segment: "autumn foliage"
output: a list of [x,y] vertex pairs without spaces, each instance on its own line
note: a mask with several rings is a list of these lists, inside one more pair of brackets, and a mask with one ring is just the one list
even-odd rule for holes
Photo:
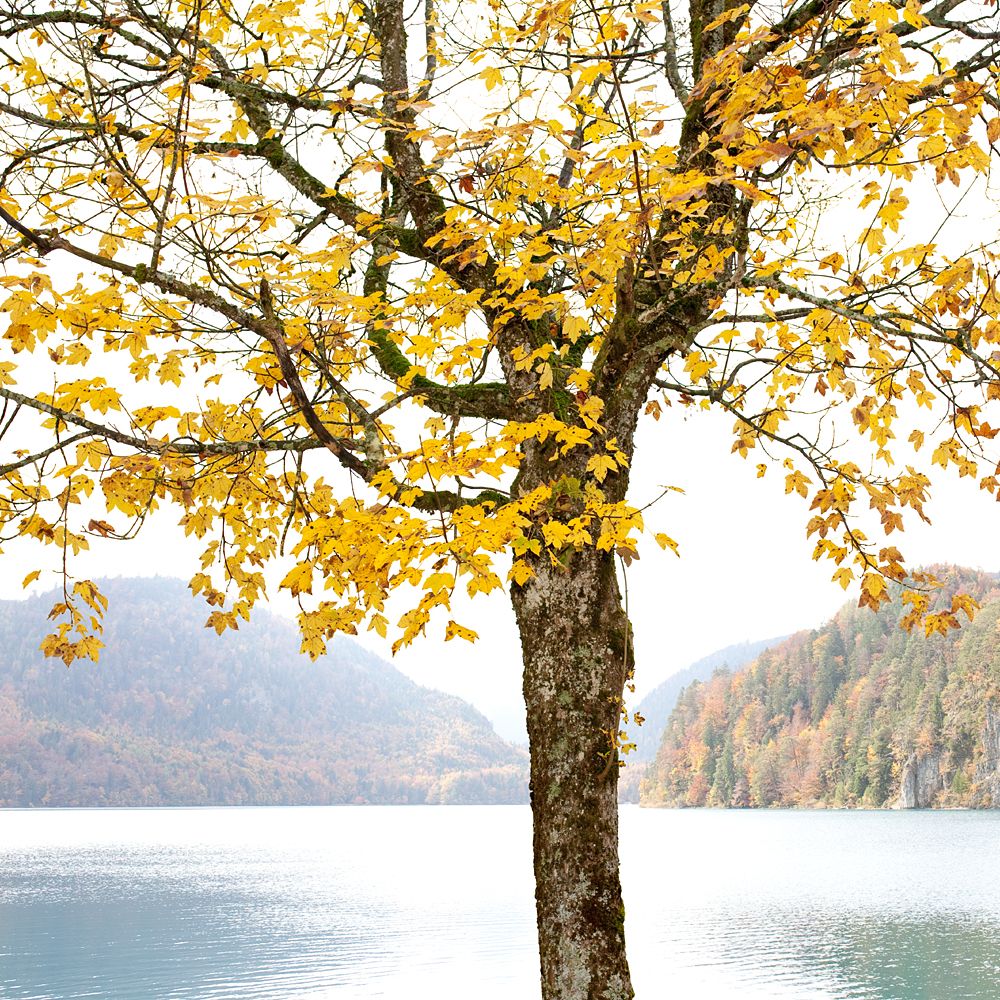
[[926,761],[928,799],[910,804],[968,807],[1000,805],[1000,776],[994,733],[1000,713],[1000,666],[996,641],[1000,611],[1000,590],[994,577],[944,566],[936,571],[945,584],[937,599],[947,605],[957,591],[975,595],[984,605],[975,622],[960,631],[928,638],[899,628],[907,609],[898,599],[873,614],[848,606],[821,629],[801,633],[763,654],[745,672],[720,671],[710,680],[687,687],[668,723],[662,746],[643,783],[642,801],[650,805],[741,807],[892,807],[899,803],[906,772]]
[[[402,643],[421,633],[459,585],[474,595],[528,579],[532,559],[590,545],[627,554],[636,549],[644,518],[605,485],[629,465],[630,444],[605,432],[615,342],[623,338],[663,361],[646,412],[657,418],[666,406],[722,407],[732,412],[737,452],[782,451],[787,489],[812,507],[807,530],[843,585],[862,580],[862,602],[880,606],[888,579],[902,578],[902,555],[873,540],[922,510],[930,482],[910,458],[913,450],[997,490],[993,467],[979,455],[995,433],[985,409],[996,396],[997,293],[993,250],[955,256],[924,226],[903,224],[910,203],[986,170],[999,127],[988,8],[969,23],[945,19],[956,5],[797,3],[776,16],[743,4],[701,21],[686,58],[667,37],[664,80],[639,87],[666,10],[653,2],[608,7],[463,5],[464,35],[449,36],[442,11],[428,21],[424,72],[407,70],[405,26],[360,4],[299,9],[291,2],[235,8],[221,0],[138,6],[88,2],[74,10],[19,4],[6,12],[3,33],[16,52],[5,65],[3,210],[9,215],[2,386],[8,417],[18,404],[19,452],[5,466],[4,518],[16,533],[75,553],[93,542],[134,533],[150,510],[175,505],[185,532],[206,540],[195,592],[233,595],[211,623],[232,628],[265,591],[263,566],[282,554],[292,563],[281,584],[303,600],[303,647],[314,655],[336,630],[387,629],[386,595],[405,585],[415,598],[398,623]],[[574,462],[575,477],[511,487],[530,445]],[[841,456],[813,414],[841,408],[875,465]],[[86,616],[75,615],[48,651],[68,658],[96,653]],[[831,202],[855,213],[845,231],[819,226]],[[482,114],[470,128],[453,111],[459,94]],[[435,104],[435,79],[447,70],[451,96]],[[948,28],[967,43],[950,52],[937,40]],[[912,405],[944,414],[923,430]],[[368,488],[345,494],[345,469]],[[865,533],[863,507],[874,510],[876,533]],[[454,622],[447,635],[473,634]]]
[[463,701],[420,686],[349,640],[339,641],[331,653],[312,664],[298,655],[294,625],[263,610],[238,632],[219,637],[203,631],[199,603],[178,580],[124,579],[103,583],[111,603],[105,621],[106,648],[98,666],[66,672],[36,649],[52,595],[39,595],[27,601],[0,601],[0,807],[398,804],[525,801],[527,753],[500,740],[484,717]]

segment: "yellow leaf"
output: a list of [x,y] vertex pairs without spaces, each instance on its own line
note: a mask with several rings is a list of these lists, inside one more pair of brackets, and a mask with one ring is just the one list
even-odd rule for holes
[[238,624],[233,614],[219,611],[211,613],[205,624],[206,626],[214,629],[218,635],[222,635],[228,629],[238,630]]
[[581,317],[573,316],[567,316],[563,322],[562,331],[564,337],[571,343],[575,344],[580,337],[586,334],[588,327],[587,321]]
[[449,621],[446,627],[445,642],[457,637],[465,640],[469,642],[475,642],[478,638],[478,634],[474,631],[460,625],[453,621]]
[[499,68],[490,66],[481,71],[480,75],[485,82],[486,88],[489,92],[503,82],[503,74]]
[[863,576],[861,584],[862,588],[859,603],[861,607],[868,606],[875,610],[888,601],[889,597],[885,579],[877,573],[867,573]]
[[603,482],[609,472],[616,472],[618,464],[614,458],[605,454],[595,454],[589,459],[587,465],[587,471],[593,473],[598,482]]
[[672,552],[679,557],[679,550],[678,543],[671,537],[664,533],[658,533],[654,535],[656,543],[657,542],[663,550],[669,548]]
[[786,486],[785,490],[786,494],[794,492],[805,498],[808,493],[808,485],[810,481],[804,474],[798,471],[794,471],[786,475]]
[[916,0],[908,0],[903,11],[903,18],[907,23],[916,28],[920,28],[927,25],[927,19],[920,13],[920,3]]
[[423,584],[424,589],[432,592],[445,591],[449,591],[455,586],[455,579],[454,574],[447,572],[436,572],[428,575]]
[[301,563],[292,568],[281,581],[280,588],[290,590],[293,596],[312,592],[312,585],[313,567],[307,563]]
[[40,574],[40,570],[33,570],[27,574],[22,582],[22,588],[26,588],[33,582],[39,578]]
[[704,32],[709,32],[723,25],[740,17],[749,10],[749,5],[742,4],[738,6],[726,11],[701,29]]

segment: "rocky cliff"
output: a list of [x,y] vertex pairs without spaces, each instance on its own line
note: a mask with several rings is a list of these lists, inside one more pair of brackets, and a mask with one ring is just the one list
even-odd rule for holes
[[944,785],[941,767],[942,763],[940,752],[933,751],[921,757],[915,753],[910,755],[904,763],[901,772],[897,805],[900,809],[924,808],[933,806]]
[[[981,740],[981,754],[974,778],[974,786],[978,791],[981,803],[1000,807],[1000,703],[991,703],[986,705]],[[1000,633],[996,641],[1000,646]]]

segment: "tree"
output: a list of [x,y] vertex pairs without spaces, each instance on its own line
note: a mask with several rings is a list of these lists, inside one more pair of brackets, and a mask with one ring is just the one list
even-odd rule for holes
[[[637,423],[671,406],[730,413],[736,451],[774,469],[810,507],[806,529],[844,587],[858,580],[862,604],[877,608],[907,571],[900,551],[883,538],[924,512],[931,466],[953,467],[996,493],[988,413],[1000,395],[997,255],[992,245],[952,247],[927,205],[976,190],[1000,139],[996,77],[998,25],[994,7],[951,0],[788,0],[780,4],[645,0],[484,2],[160,0],[1,0],[5,295],[4,426],[15,446],[0,469],[5,533],[52,545],[62,562],[88,543],[136,535],[149,515],[171,505],[206,551],[191,588],[207,596],[213,628],[235,627],[265,591],[265,567],[284,561],[282,586],[300,599],[303,650],[315,655],[336,631],[396,628],[406,644],[447,613],[458,585],[473,595],[508,586],[521,636],[530,741],[537,907],[544,997],[631,997],[617,854],[616,783],[633,649],[616,566],[636,558],[644,519],[627,494]],[[67,661],[97,654],[101,595],[82,579],[69,586],[46,651]],[[927,579],[915,578],[908,623],[947,631],[971,600],[931,610]],[[385,604],[395,591],[413,604],[393,623]],[[468,627],[447,619],[447,637],[474,638]]]
[[713,786],[711,793],[711,800],[713,805],[727,807],[731,804],[735,785],[736,776],[734,764],[732,733],[726,732],[722,753],[715,769]]
[[839,630],[834,629],[818,636],[813,646],[813,657],[816,662],[814,686],[812,693],[810,712],[813,723],[818,723],[833,700],[841,684],[847,678],[845,673],[846,651]]

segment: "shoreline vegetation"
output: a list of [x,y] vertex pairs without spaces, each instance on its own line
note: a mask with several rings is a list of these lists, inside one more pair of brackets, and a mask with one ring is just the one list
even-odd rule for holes
[[743,672],[719,671],[706,682],[691,684],[682,694],[666,726],[663,743],[642,778],[640,801],[647,806],[787,807],[814,808],[994,808],[1000,805],[1000,590],[994,575],[953,567],[934,568],[944,585],[939,596],[946,604],[956,592],[969,594],[982,605],[973,621],[946,635],[926,635],[900,627],[907,609],[897,599],[876,613],[848,606],[820,629],[802,632],[763,653]]

